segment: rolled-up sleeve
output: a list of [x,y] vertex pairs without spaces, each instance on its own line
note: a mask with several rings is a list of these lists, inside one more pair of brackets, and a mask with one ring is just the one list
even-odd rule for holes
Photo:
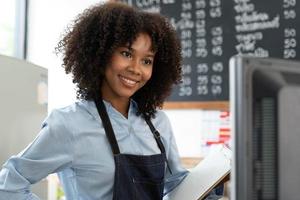
[[35,200],[39,198],[30,192],[30,185],[36,183],[49,174],[59,171],[67,167],[71,166],[73,158],[72,141],[72,134],[66,126],[65,120],[62,114],[54,110],[44,122],[41,130],[33,142],[25,149],[17,155],[13,156],[4,164],[0,173],[0,200]]

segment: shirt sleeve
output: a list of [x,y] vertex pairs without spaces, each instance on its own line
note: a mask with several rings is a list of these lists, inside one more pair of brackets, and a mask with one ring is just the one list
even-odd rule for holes
[[62,115],[57,111],[53,111],[42,125],[42,128],[35,140],[25,149],[17,155],[13,156],[4,164],[2,169],[0,172],[0,200],[33,200],[40,199],[35,195],[30,192],[30,185],[36,183],[49,174],[59,171],[69,166],[71,166],[73,158],[72,153],[72,139],[71,134],[65,126],[65,121]]

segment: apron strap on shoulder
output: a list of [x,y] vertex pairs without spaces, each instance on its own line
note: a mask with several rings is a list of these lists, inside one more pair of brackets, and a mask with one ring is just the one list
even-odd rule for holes
[[152,133],[153,134],[159,148],[162,154],[164,155],[166,164],[167,164],[167,167],[171,175],[172,173],[172,172],[169,165],[166,154],[164,146],[161,140],[161,138],[160,134],[155,128],[150,119],[145,117],[145,120],[149,127]]
[[112,150],[114,155],[120,154],[119,146],[118,146],[116,138],[108,115],[104,104],[102,100],[103,99],[96,99],[95,102],[98,112],[102,120],[102,123],[104,127],[105,131],[106,134],[109,141],[111,145]]

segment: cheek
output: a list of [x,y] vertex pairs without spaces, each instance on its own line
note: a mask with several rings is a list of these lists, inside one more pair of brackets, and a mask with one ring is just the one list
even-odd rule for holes
[[113,73],[112,72],[111,66],[107,66],[104,72],[104,75],[105,79],[110,80],[110,78],[111,78]]
[[111,58],[109,63],[108,66],[109,67],[111,71],[116,72],[120,72],[118,71],[123,70],[126,65],[129,65],[125,62],[129,62],[128,61],[120,56],[116,55],[113,55]]
[[152,67],[151,69],[147,69],[145,73],[144,72],[145,76],[144,77],[146,78],[144,78],[146,82],[147,81],[151,78],[152,74]]

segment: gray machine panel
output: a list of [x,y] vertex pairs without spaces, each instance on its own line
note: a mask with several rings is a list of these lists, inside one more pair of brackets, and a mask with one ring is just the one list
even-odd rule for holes
[[277,117],[287,120],[279,120],[279,131],[280,133],[278,137],[279,147],[280,151],[279,152],[279,189],[280,199],[291,200],[300,200],[300,194],[299,190],[300,182],[300,131],[299,127],[300,119],[300,88],[291,86],[289,87],[285,87],[280,91],[279,96],[279,102],[284,102],[279,105],[279,116]]
[[[0,55],[0,166],[2,166],[9,157],[18,153],[21,151],[35,138],[41,127],[41,124],[47,114],[47,82],[48,78],[47,69],[43,68],[22,60]],[[33,191],[42,199],[47,199],[47,187],[46,180],[43,181],[33,186]]]
[[235,56],[230,61],[230,105],[232,124],[232,131],[234,143],[234,157],[233,161],[231,199],[236,200],[252,200],[256,199],[267,200],[273,199],[284,200],[300,200],[299,188],[300,182],[300,83],[300,62],[279,59],[263,58],[258,58],[242,56]]

